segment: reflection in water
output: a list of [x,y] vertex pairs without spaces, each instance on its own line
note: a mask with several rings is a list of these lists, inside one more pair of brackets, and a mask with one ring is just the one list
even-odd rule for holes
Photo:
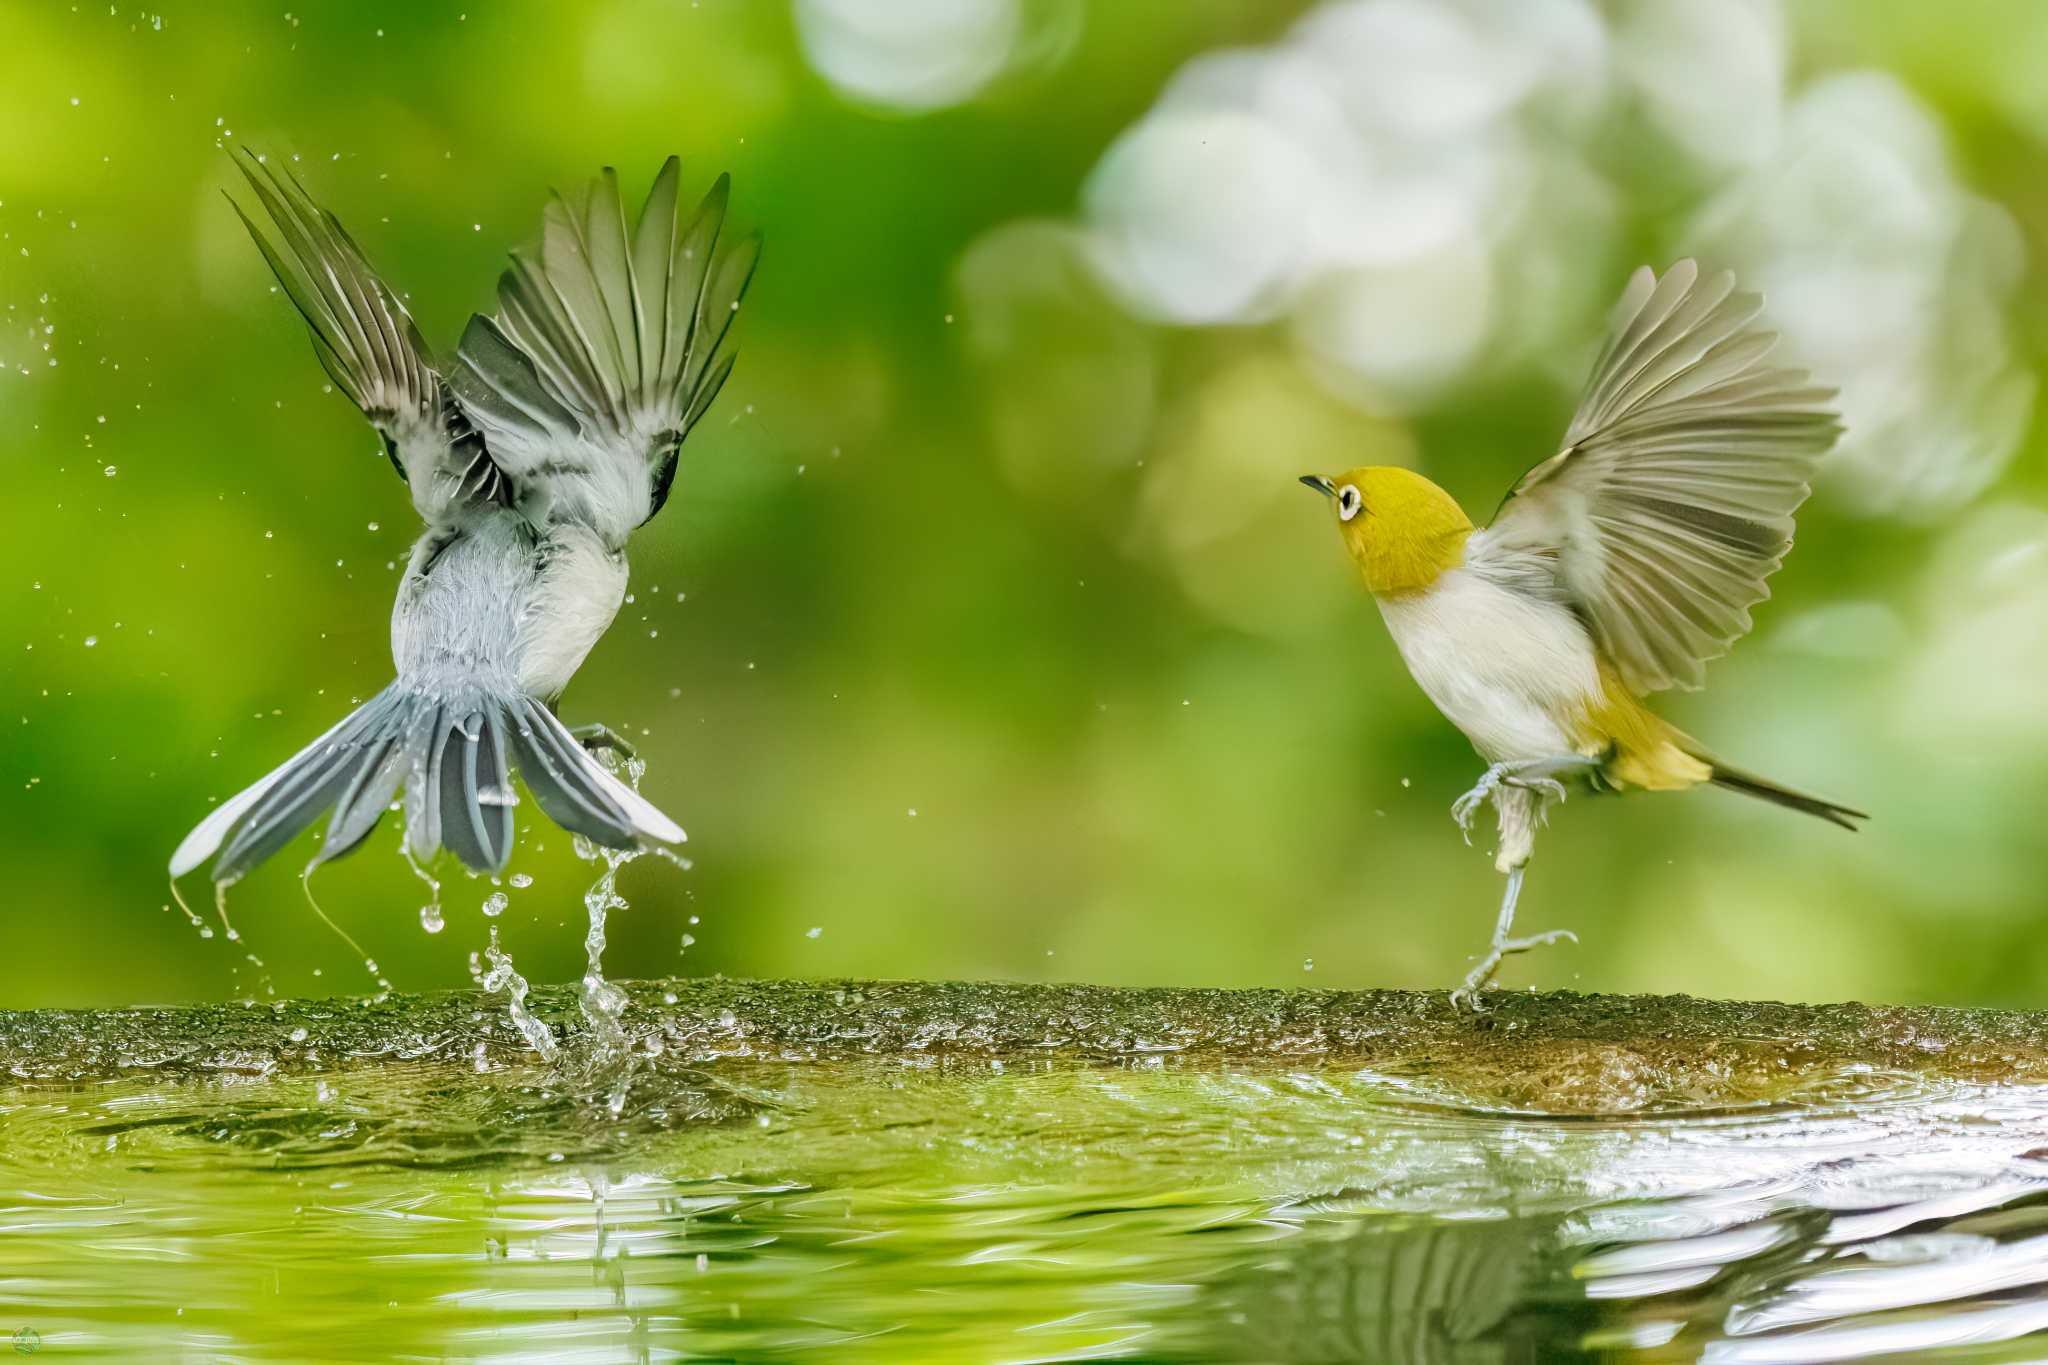
[[1297,1361],[1401,1361],[1416,1365],[1575,1359],[1587,1319],[1585,1295],[1572,1282],[1557,1242],[1558,1216],[1482,1222],[1405,1218],[1364,1221],[1336,1240],[1295,1247],[1278,1260],[1220,1288],[1210,1306],[1218,1320],[1190,1354],[1213,1359]]
[[317,1076],[123,1080],[0,1089],[0,1330],[34,1329],[53,1359],[434,1360],[636,1360],[807,1356],[832,1360],[1732,1361],[2013,1360],[2048,1355],[2048,1095],[1860,1073],[1824,1078],[1777,1103],[1617,1121],[1459,1108],[1448,1085],[1325,1065],[886,1059],[644,1065],[618,1115],[604,1093],[557,1089],[557,1073],[402,1063]]
[[[1911,1157],[1830,1163],[1799,1178],[1746,1182],[1712,1194],[1622,1202],[1579,1210],[1480,1222],[1432,1218],[1365,1219],[1334,1240],[1304,1243],[1221,1284],[1211,1296],[1206,1357],[1243,1360],[1461,1362],[1611,1358],[1791,1365],[1871,1358],[2040,1359],[2048,1341],[2021,1342],[2048,1327],[2048,1164],[2020,1156],[2005,1174],[1943,1169]],[[2013,1354],[1944,1352],[2017,1343]]]

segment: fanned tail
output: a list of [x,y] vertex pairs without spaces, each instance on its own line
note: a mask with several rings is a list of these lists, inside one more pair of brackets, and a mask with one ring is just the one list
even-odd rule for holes
[[312,865],[333,860],[359,847],[403,789],[408,850],[423,862],[445,847],[473,871],[497,874],[509,861],[514,835],[512,765],[515,760],[543,811],[564,827],[614,849],[639,847],[643,841],[679,843],[687,836],[673,821],[598,764],[544,705],[523,696],[505,697],[476,687],[438,693],[395,682],[307,747],[208,816],[179,844],[168,865],[174,880],[212,860],[211,879],[222,886],[238,880],[326,814],[326,837]]

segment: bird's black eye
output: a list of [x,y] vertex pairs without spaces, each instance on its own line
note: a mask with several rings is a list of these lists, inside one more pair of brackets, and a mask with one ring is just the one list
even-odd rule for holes
[[1362,498],[1356,486],[1346,485],[1340,489],[1337,500],[1340,519],[1347,522],[1355,517],[1362,508]]

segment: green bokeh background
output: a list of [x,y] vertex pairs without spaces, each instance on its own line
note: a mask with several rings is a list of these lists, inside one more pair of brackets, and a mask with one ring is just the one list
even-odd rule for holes
[[[1299,473],[1382,460],[1419,460],[1479,517],[1564,428],[1599,310],[1560,320],[1566,353],[1508,358],[1405,404],[1363,404],[1318,382],[1278,327],[1179,328],[1144,322],[1068,279],[1046,309],[974,248],[1019,220],[1076,220],[1092,168],[1193,56],[1278,39],[1306,6],[1261,0],[1112,0],[1060,10],[1061,44],[950,108],[877,110],[827,83],[781,3],[164,6],[0,2],[0,13],[0,456],[11,515],[0,545],[0,1006],[87,1005],[362,989],[361,967],[304,905],[295,874],[310,840],[234,888],[230,906],[261,971],[171,907],[161,868],[187,828],[387,681],[389,597],[416,523],[369,430],[326,379],[226,203],[228,139],[290,157],[443,345],[490,299],[503,252],[534,234],[545,191],[615,163],[635,194],[671,151],[699,183],[729,168],[738,215],[767,238],[733,381],[686,450],[673,501],[633,542],[633,599],[563,701],[571,723],[603,718],[636,738],[649,764],[644,790],[691,831],[689,872],[646,859],[625,870],[608,972],[1027,978],[1142,984],[1429,986],[1453,981],[1489,927],[1499,886],[1484,849],[1463,846],[1445,813],[1480,765],[1410,682]],[[1738,761],[1871,810],[1860,837],[1720,793],[1568,803],[1538,843],[1522,923],[1583,938],[1509,967],[1508,980],[1589,989],[2040,1006],[2048,996],[2042,813],[2048,778],[2043,592],[2040,434],[2032,425],[1997,481],[1955,506],[1872,515],[1847,489],[1822,486],[1753,638],[1664,711]],[[1843,3],[1787,7],[1793,83],[1848,69],[1886,70],[1938,114],[1960,184],[2006,209],[2028,261],[2048,260],[2043,128],[2014,73],[2048,47],[2048,18],[2028,4]],[[445,868],[447,929],[429,936],[390,823],[366,850],[321,873],[321,901],[405,990],[466,984],[490,887]],[[1660,173],[1622,100],[1586,134],[1623,207],[1577,265],[1610,296],[1637,262],[1692,250],[1683,225],[1713,185]],[[528,824],[502,940],[536,981],[580,972],[587,867],[556,830]],[[2022,273],[2005,306],[2021,365],[2048,361],[2039,277]],[[1037,451],[1092,435],[1113,414],[1127,459],[1084,478]],[[1812,648],[1789,625],[1875,616],[1881,647]],[[2005,700],[1964,709],[1987,722],[1924,724],[1922,699],[1948,686]],[[1973,546],[2012,524],[2002,573],[1976,573]],[[1135,362],[1145,401],[1097,400]]]

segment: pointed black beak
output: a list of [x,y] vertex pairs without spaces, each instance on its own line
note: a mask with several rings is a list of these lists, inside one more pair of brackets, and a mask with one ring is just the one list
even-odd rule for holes
[[1299,482],[1330,497],[1336,497],[1336,490],[1332,481],[1328,477],[1317,475],[1301,476]]

